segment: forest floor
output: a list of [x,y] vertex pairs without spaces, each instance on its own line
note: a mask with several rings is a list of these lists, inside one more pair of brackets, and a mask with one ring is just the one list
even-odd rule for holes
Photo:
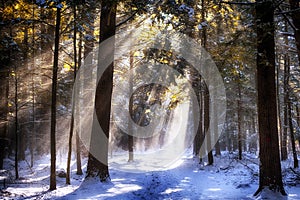
[[[288,161],[282,163],[285,189],[289,196],[283,198],[279,195],[266,191],[258,197],[252,197],[258,187],[258,160],[256,155],[252,154],[244,154],[243,160],[236,159],[236,155],[222,152],[222,156],[215,157],[215,162],[213,166],[206,166],[205,163],[199,165],[199,160],[188,153],[180,160],[174,168],[162,171],[139,173],[126,172],[117,170],[110,166],[110,171],[111,181],[107,183],[102,183],[95,179],[85,179],[85,174],[80,176],[76,174],[75,167],[76,163],[72,162],[72,174],[71,185],[65,185],[65,178],[61,178],[57,177],[57,190],[53,191],[49,191],[49,175],[50,169],[49,162],[50,156],[45,156],[34,163],[34,167],[30,168],[27,162],[20,162],[20,178],[17,180],[7,180],[7,184],[5,188],[0,184],[0,199],[89,199],[134,200],[143,199],[147,200],[174,199],[183,199],[187,200],[200,199],[209,200],[224,199],[281,199],[300,200],[300,170],[291,170],[292,162]],[[11,174],[13,174],[13,160],[5,159],[6,166],[12,168]],[[65,161],[58,159],[58,164],[57,168],[65,168]],[[86,169],[86,159],[83,168]]]

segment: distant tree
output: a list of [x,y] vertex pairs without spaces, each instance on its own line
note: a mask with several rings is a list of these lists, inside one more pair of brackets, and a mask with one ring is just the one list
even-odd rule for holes
[[19,120],[18,115],[19,111],[18,94],[18,83],[19,85],[18,77],[17,68],[15,64],[13,75],[14,73],[14,83],[15,85],[14,90],[15,94],[14,95],[15,113],[14,127],[15,129],[15,178],[18,179],[19,177],[18,163],[19,159]]
[[241,114],[242,110],[242,104],[241,87],[240,72],[238,72],[237,89],[238,89],[237,93],[238,91],[237,109],[237,114],[238,122],[237,127],[238,125],[238,156],[239,160],[242,160],[242,144],[243,136],[241,127],[242,125],[242,118]]
[[[134,146],[134,138],[131,134],[133,129],[130,117],[128,120],[128,155],[128,162],[132,162],[134,159],[134,150],[133,152]],[[132,94],[133,86],[133,79],[132,74],[130,74],[129,81],[129,94]],[[128,70],[132,70],[134,66],[134,57],[133,52],[130,52],[130,69]],[[134,99],[130,98],[130,106],[129,111],[131,119],[132,117],[133,119],[134,115],[132,112],[133,100]]]
[[289,84],[291,74],[290,73],[290,65],[289,58],[290,57],[286,56],[285,69],[286,77],[286,81],[287,87],[286,85],[287,90],[285,96],[286,100],[285,104],[286,116],[286,123],[288,120],[288,124],[284,124],[289,127],[290,135],[292,150],[293,157],[294,161],[294,168],[298,168],[299,167],[296,149],[295,144],[294,126],[293,124],[292,105],[292,98],[290,98],[291,88]]
[[290,13],[294,27],[294,35],[297,49],[298,57],[298,63],[300,66],[300,13],[299,8],[300,10],[299,0],[289,0],[290,8]]
[[284,110],[283,129],[281,139],[281,160],[287,160],[288,156],[287,149],[287,139],[288,121],[288,109],[289,93],[288,89],[289,79],[289,72],[288,59],[288,55],[284,55],[284,60],[283,58],[284,64],[284,73],[283,77],[284,81],[284,103]]
[[257,0],[256,3],[257,49],[257,81],[258,103],[258,117],[259,131],[260,163],[259,187],[255,194],[257,195],[266,188],[268,188],[274,192],[278,191],[285,196],[286,194],[283,186],[279,151],[279,146],[277,122],[276,89],[275,84],[275,52],[274,29],[274,2],[270,0]]

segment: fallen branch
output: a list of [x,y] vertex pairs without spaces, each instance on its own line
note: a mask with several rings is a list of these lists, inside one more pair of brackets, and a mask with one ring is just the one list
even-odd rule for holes
[[291,170],[297,177],[298,178],[300,179],[300,174],[297,172],[291,167],[290,168]]

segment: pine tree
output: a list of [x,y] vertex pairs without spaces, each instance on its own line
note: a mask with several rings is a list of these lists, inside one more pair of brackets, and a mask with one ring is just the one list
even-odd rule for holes
[[266,188],[275,191],[279,191],[284,195],[286,195],[283,185],[279,152],[279,146],[277,122],[276,90],[275,83],[275,52],[274,29],[274,5],[272,0],[257,0],[256,5],[257,47],[257,81],[258,103],[258,113],[259,135],[260,159],[260,164],[259,187],[255,194],[257,195]]
[[52,93],[51,114],[51,133],[50,137],[51,143],[51,162],[50,181],[50,190],[55,190],[56,188],[56,116],[57,90],[57,75],[58,69],[59,49],[60,32],[61,14],[61,9],[59,4],[56,9],[56,18],[55,37],[54,58],[53,66],[52,85]]
[[[106,136],[107,137],[103,139],[108,141],[109,136],[111,103],[112,92],[113,84],[113,63],[111,63],[105,70],[103,74],[100,78],[99,82],[97,86],[95,100],[95,107],[98,123],[99,121],[100,125]],[[116,2],[112,1],[102,1],[101,4],[100,30],[100,43],[109,38],[115,35],[116,25],[116,10],[117,6]],[[108,168],[106,160],[107,162],[108,150],[108,146],[104,144],[101,148],[102,152],[98,152],[105,156],[105,161],[98,161],[90,152],[89,156],[87,170],[87,177],[92,177],[99,176],[101,182],[107,181],[110,177]],[[92,149],[94,147],[89,147]],[[98,53],[101,55],[101,52]],[[93,141],[93,138],[90,140]]]

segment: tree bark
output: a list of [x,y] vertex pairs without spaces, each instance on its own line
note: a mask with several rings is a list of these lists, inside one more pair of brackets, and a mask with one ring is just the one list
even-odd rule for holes
[[7,69],[5,69],[1,72],[0,73],[0,88],[1,93],[0,98],[1,98],[0,105],[0,170],[3,169],[3,163],[5,152],[5,147],[7,147],[8,143],[7,136],[8,122],[7,118],[8,110],[8,100],[9,84],[7,80],[9,74]]
[[[132,126],[131,119],[129,119],[128,120],[128,134],[127,132],[128,138],[128,162],[132,162],[134,159],[134,151],[133,153],[134,143],[133,137],[132,134],[131,136],[133,127]],[[130,74],[129,81],[130,81],[129,86],[129,94],[132,94],[133,86],[133,79],[132,74]],[[129,96],[130,100],[129,110],[130,116],[132,118],[134,114],[132,111],[133,111],[132,105],[133,107],[133,99],[130,97]],[[132,70],[133,68],[134,61],[133,52],[130,52],[130,69],[128,70]]]
[[52,83],[51,114],[51,132],[50,136],[51,144],[51,151],[50,182],[50,190],[55,190],[56,188],[56,115],[57,91],[57,75],[58,69],[59,49],[60,32],[61,14],[61,8],[57,8],[56,11],[56,16],[55,37],[54,57],[53,68]]
[[210,107],[210,103],[209,92],[207,87],[207,85],[205,89],[204,100],[204,123],[205,137],[207,137],[207,141],[208,159],[208,165],[212,165],[213,163],[213,157],[211,145],[211,136],[209,132],[208,133],[210,121],[209,117]]
[[238,128],[238,156],[239,160],[242,160],[242,145],[243,139],[241,127],[242,123],[241,116],[241,108],[242,110],[241,105],[241,90],[240,75],[238,78],[238,93],[237,108],[237,112],[238,124],[237,122]]
[[19,177],[18,167],[19,153],[19,129],[18,112],[18,77],[17,68],[15,65],[15,73],[14,71],[15,77],[15,97],[14,101],[15,105],[15,178],[18,179]]
[[[111,63],[104,72],[97,86],[96,92],[95,103],[96,115],[101,127],[104,132],[106,136],[105,140],[109,140],[110,118],[111,106],[111,102],[113,83],[113,63]],[[117,7],[116,2],[108,1],[102,1],[101,4],[100,30],[100,43],[114,35],[116,30],[115,28],[116,24],[116,9]],[[107,164],[103,163],[98,160],[90,153],[89,156],[87,171],[88,173],[87,177],[92,177],[99,176],[101,182],[105,182],[110,178]],[[107,158],[108,154],[108,148],[104,146],[103,150],[106,152],[102,152]]]
[[[81,157],[81,149],[80,147],[81,143],[79,135],[79,130],[76,130],[76,162],[77,170],[76,174],[78,175],[82,175],[83,174],[82,170]],[[78,68],[82,67],[81,66],[82,52],[82,35],[83,35],[80,31],[79,37],[79,41],[78,58]],[[77,123],[81,123],[80,121]],[[79,114],[81,113],[79,112],[78,112]],[[78,106],[77,107],[78,109]]]
[[273,191],[280,191],[282,195],[287,195],[283,186],[279,151],[279,145],[277,123],[276,89],[275,78],[275,55],[274,26],[274,5],[272,0],[256,0],[256,9],[257,55],[257,81],[258,103],[258,113],[259,135],[260,159],[260,164],[259,187],[255,194],[258,195],[264,188],[268,188]]
[[[75,106],[76,100],[74,99],[72,99],[72,106],[71,119],[69,137],[68,152],[67,165],[66,180],[66,184],[71,184],[70,180],[71,168],[70,163],[71,165],[72,149],[72,141],[74,129],[74,120]],[[74,55],[73,59],[74,63],[74,69],[73,84],[74,84],[76,79],[77,65],[77,23],[77,16],[76,12],[77,12],[75,3],[73,3],[73,15],[74,19],[73,24],[73,47]]]
[[294,162],[294,168],[298,168],[299,166],[298,162],[297,153],[296,149],[295,144],[294,129],[292,119],[292,113],[291,100],[289,100],[288,103],[288,108],[289,124],[290,134],[292,149],[293,158]]
[[288,121],[288,100],[289,102],[288,88],[289,80],[288,82],[289,77],[288,70],[289,67],[287,65],[287,55],[284,55],[284,122],[282,135],[281,140],[281,159],[282,161],[287,160],[288,156],[287,149],[287,139]]
[[[202,131],[203,125],[202,127],[203,120],[202,115],[203,111],[202,106],[202,94],[201,89],[202,79],[200,76],[200,79],[197,85],[194,89],[197,98],[197,102],[199,106],[199,122],[195,122],[198,123],[198,128],[196,131],[195,129],[196,133],[194,140],[193,147],[193,153],[196,157],[197,156],[199,155],[199,151],[203,142],[202,136],[201,136],[203,133],[203,129]],[[194,113],[194,118],[196,117],[196,113]]]

